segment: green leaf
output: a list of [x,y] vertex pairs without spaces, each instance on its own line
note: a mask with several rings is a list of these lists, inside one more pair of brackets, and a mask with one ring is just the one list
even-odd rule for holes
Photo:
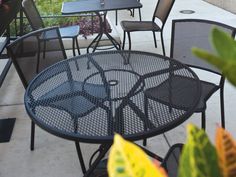
[[203,59],[218,68],[229,81],[235,86],[236,86],[236,41],[227,34],[226,33],[215,28],[214,28],[212,32],[212,39],[213,45],[215,48],[217,52],[218,56],[212,54],[207,51],[201,49],[195,48],[192,49],[193,54],[202,59]]
[[188,133],[187,142],[184,147],[182,153],[180,160],[180,163],[178,177],[221,177],[221,175],[217,160],[217,155],[216,150],[212,144],[210,142],[204,130],[201,130],[196,127],[192,125],[188,125]]
[[236,86],[236,60],[226,60],[212,54],[204,50],[196,48],[192,48],[192,51],[196,56],[205,60],[219,69],[223,74],[232,84]]
[[222,59],[229,60],[236,59],[236,43],[232,37],[228,34],[216,28],[213,28],[212,33],[212,43],[217,52]]
[[211,64],[215,66],[220,70],[222,70],[225,65],[226,65],[226,61],[222,59],[221,58],[214,55],[205,50],[193,47],[192,49],[192,53],[198,57],[203,59],[210,63]]
[[236,61],[228,61],[230,62],[226,62],[228,63],[223,67],[222,72],[225,77],[235,86],[236,86]]
[[152,162],[142,149],[136,145],[123,139],[120,135],[116,134],[114,138],[114,142],[110,150],[110,152],[108,162],[108,169],[109,177],[167,177],[167,175],[163,168],[158,166],[158,167],[153,163]]

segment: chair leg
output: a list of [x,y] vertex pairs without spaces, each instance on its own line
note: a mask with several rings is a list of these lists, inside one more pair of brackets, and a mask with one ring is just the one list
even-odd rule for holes
[[82,154],[79,142],[75,141],[75,145],[76,147],[77,153],[80,163],[81,169],[84,175],[86,173],[86,169]]
[[79,45],[77,36],[75,40],[76,41],[76,45],[78,52],[79,55],[81,55]]
[[132,17],[134,17],[135,9],[132,9]]
[[129,50],[131,50],[131,41],[130,32],[127,32],[128,36],[129,46]]
[[157,48],[157,44],[156,40],[155,31],[153,31],[153,35],[155,48]]
[[122,50],[124,50],[125,44],[126,32],[124,30],[123,39]]
[[225,120],[224,105],[224,89],[225,88],[221,87],[220,92],[220,99],[221,113],[221,125],[224,129],[225,127]]
[[94,14],[92,12],[91,19],[91,32],[93,36],[94,33]]
[[115,23],[117,27],[118,19],[118,10],[116,10],[115,13]]
[[163,55],[166,56],[165,52],[165,48],[164,43],[163,34],[161,30],[161,41],[162,45]]
[[39,39],[38,42],[38,48],[37,59],[36,72],[37,73],[39,73],[39,69],[40,59],[41,47],[41,43]]
[[34,145],[35,131],[35,124],[32,120],[31,123],[31,141],[30,148],[32,152],[34,149]]
[[147,138],[143,139],[143,146],[147,146],[147,139],[145,139]]
[[201,123],[203,124],[201,125],[203,130],[207,129],[206,128],[206,122],[205,115],[205,111],[203,111],[202,114],[202,121],[201,119],[202,122]]
[[72,38],[72,44],[73,56],[77,55],[75,53],[75,38]]
[[45,58],[45,55],[46,51],[45,53],[46,49],[46,41],[44,39],[43,44],[43,58]]
[[[144,94],[144,113],[147,118],[148,118],[148,99]],[[143,139],[143,146],[146,146],[147,144],[147,138]],[[145,128],[145,127],[144,126],[144,128]]]
[[[76,45],[78,51],[78,55],[81,55],[78,41],[78,40],[77,36],[75,39]],[[79,71],[79,66],[77,61],[75,62],[76,64],[77,71]]]
[[141,14],[141,8],[137,9],[139,10],[139,17],[140,21],[142,21]]

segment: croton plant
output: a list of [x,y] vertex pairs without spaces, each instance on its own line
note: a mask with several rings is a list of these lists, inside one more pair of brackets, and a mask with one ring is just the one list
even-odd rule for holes
[[[188,133],[187,140],[186,144],[185,144],[181,154],[179,166],[178,177],[236,177],[236,142],[229,133],[222,128],[218,127],[216,133],[216,137],[215,146],[212,145],[207,135],[204,130],[200,129],[193,125],[189,124],[187,129]],[[110,177],[167,177],[167,174],[163,168],[159,166],[156,162],[152,162],[147,155],[143,152],[141,148],[134,144],[125,140],[119,135],[115,135],[114,142],[110,152],[108,164],[108,172]]]
[[[210,141],[205,131],[191,124],[189,124],[187,128],[187,140],[184,146],[181,154],[178,173],[178,177],[236,177],[236,142],[233,138],[227,131],[220,127],[217,127],[215,139],[215,147]],[[110,152],[108,164],[108,172],[110,177],[167,177],[167,172],[155,162],[151,161],[149,157],[136,145],[123,139],[120,135],[115,135],[114,142]],[[215,28],[212,31],[211,40],[216,52],[213,54],[201,49],[193,48],[192,50],[195,55],[207,61],[217,67],[230,82],[236,87],[236,41],[225,33]]]

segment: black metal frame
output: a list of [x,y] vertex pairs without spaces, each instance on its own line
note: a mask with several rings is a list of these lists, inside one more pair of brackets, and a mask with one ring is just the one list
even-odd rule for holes
[[[75,51],[75,45],[76,45],[79,56],[81,54],[80,51],[78,40],[78,38],[79,34],[76,34],[76,35],[72,37],[66,36],[65,37],[63,36],[62,38],[71,38],[72,40],[72,45],[73,55],[76,56]],[[29,22],[29,23],[31,26],[33,30],[38,30],[33,24],[32,20],[31,22],[31,18],[30,14],[28,14],[24,7],[23,2],[22,0],[22,7],[23,11]],[[32,6],[34,7],[32,7],[35,11],[38,16],[38,18],[40,21],[42,25],[41,28],[45,28],[44,22],[43,21],[35,4],[33,1],[34,0],[26,0],[28,1],[32,1]]]
[[[51,30],[55,30],[57,31],[57,35],[60,36],[60,33],[58,27],[53,27],[49,28],[46,28],[34,31],[23,36],[22,36],[7,46],[7,49],[13,63],[18,74],[25,89],[27,88],[28,84],[26,79],[20,68],[20,67],[17,62],[17,58],[14,53],[15,52],[11,50],[11,46],[13,46],[17,44],[17,43],[21,43],[22,40],[36,34],[40,33],[40,34]],[[33,150],[34,150],[34,146],[35,128],[35,124],[32,120],[31,125],[31,138],[30,149]],[[64,58],[65,60],[67,57],[64,48],[61,38],[59,38],[60,46],[61,47]],[[39,52],[41,51],[38,51],[38,62],[39,60]],[[38,71],[38,67],[39,63],[37,63],[37,73]]]
[[[104,0],[104,3],[101,3],[101,2],[97,0],[96,2],[92,2],[88,4],[84,3],[83,1],[79,2],[67,2],[63,3],[62,8],[62,14],[65,15],[81,13],[90,13],[90,12],[94,13],[99,17],[100,23],[100,31],[96,37],[94,39],[87,49],[87,53],[89,53],[89,48],[93,48],[92,52],[95,52],[95,50],[103,50],[97,48],[103,34],[105,34],[111,42],[115,49],[121,50],[120,43],[118,42],[107,32],[106,27],[106,22],[105,18],[107,14],[108,11],[122,10],[125,9],[141,8],[142,4],[137,1],[137,5],[135,0],[135,3],[132,2],[131,4],[127,3],[127,4],[120,1],[118,2],[122,4],[116,5],[116,1]],[[100,3],[99,7],[96,3]],[[99,13],[102,11],[103,15]],[[109,49],[111,48],[107,48],[105,49]],[[92,5],[90,4],[95,3]]]
[[[140,133],[142,134],[137,133],[138,138],[133,136],[128,135],[124,138],[134,141],[149,137],[155,136],[155,134],[159,134],[163,132],[163,131],[167,131],[173,128],[176,124],[176,123],[180,124],[186,120],[192,113],[190,112],[193,111],[194,113],[195,108],[194,108],[190,110],[189,110],[188,114],[185,114],[182,118],[185,120],[179,120],[175,122],[171,122],[171,123],[164,127],[160,127],[161,131],[150,131],[147,133]],[[57,136],[67,139],[75,141],[78,140],[78,137],[72,135],[65,132],[61,132],[57,130],[52,130],[51,127],[47,127],[41,122],[37,122],[37,120],[34,120],[41,128]],[[100,140],[100,137],[93,137],[93,138],[85,136],[81,137],[79,137],[79,138],[81,142],[90,143],[97,143],[98,139]],[[156,72],[143,75],[142,79],[146,79],[150,77],[152,77],[158,74],[161,74],[166,72],[170,72],[169,68],[166,70],[158,71]],[[145,54],[162,58],[166,60],[170,60],[170,58],[157,54],[147,52],[135,51],[131,51],[136,53]],[[30,111],[30,108],[27,102],[26,95],[27,95],[26,93],[24,102],[26,103],[26,109],[31,118],[34,119],[34,113]],[[132,52],[130,51],[102,51],[104,52],[99,52],[93,53],[94,56],[106,53],[121,52]],[[101,139],[100,143],[107,143],[111,141],[113,139],[111,137],[107,138]],[[30,92],[30,85],[44,72],[41,72],[38,76],[33,79],[27,89],[25,93]],[[188,69],[191,74],[196,78],[198,78],[197,76],[192,70]],[[77,59],[77,61],[80,57],[80,56],[66,60],[68,61]],[[200,81],[199,84],[199,91],[196,97],[197,97],[201,94],[200,85]],[[47,68],[48,69],[52,68],[50,67],[55,67],[61,63],[60,61],[59,63],[55,64],[54,65]],[[196,106],[198,102],[198,100],[197,99],[196,102]],[[83,57],[85,57],[81,55],[81,59]],[[87,54],[87,55],[91,55],[91,54]],[[181,66],[182,64],[184,68],[184,66],[182,63]],[[141,82],[141,81],[142,80],[138,81]],[[142,138],[139,137],[141,136]]]
[[[170,56],[172,58],[174,58],[173,54],[174,46],[174,42],[175,28],[175,24],[179,22],[197,22],[210,24],[218,26],[232,30],[232,32],[231,36],[234,38],[236,34],[236,28],[233,27],[225,24],[214,21],[207,20],[201,19],[177,19],[172,21],[172,30],[171,37]],[[219,72],[219,73],[208,68],[205,68],[192,65],[188,65],[189,67],[194,68],[200,69],[209,72],[219,75],[221,77],[220,80],[219,85],[216,86],[214,90],[207,95],[205,99],[207,101],[211,96],[214,93],[219,89],[220,89],[220,98],[221,116],[221,124],[224,129],[225,127],[225,122],[224,103],[224,87],[225,79],[223,75]],[[195,112],[201,112],[202,114],[202,128],[205,129],[206,127],[206,120],[205,116],[206,106],[202,109],[204,110],[198,110],[197,108]],[[202,81],[200,82],[204,82],[206,81]]]
[[[172,0],[172,3],[169,9],[168,10],[168,14],[167,12],[166,17],[163,21],[160,19],[162,22],[162,27],[161,25],[160,30],[156,31],[155,30],[151,31],[153,32],[154,43],[156,49],[157,48],[157,44],[156,39],[155,32],[160,32],[161,41],[163,54],[164,56],[166,55],[165,50],[163,34],[164,27],[167,19],[172,8],[174,4],[175,0]],[[126,36],[126,32],[127,32],[129,44],[129,50],[131,50],[131,39],[130,32],[135,32],[133,31],[126,31],[124,28],[123,31],[124,29],[123,38],[123,42],[122,49],[124,49],[125,45]],[[153,24],[156,24],[155,21],[156,18],[159,18],[155,15],[161,0],[159,0],[157,3],[155,10],[153,14],[152,21]],[[143,31],[138,29],[137,29],[136,31]]]
[[[34,113],[29,104],[30,95],[29,94],[37,85],[37,84],[32,87],[32,84],[46,71],[60,66],[60,62],[49,67],[34,79],[28,87],[24,99],[26,110],[31,119],[40,127],[48,132],[60,137],[70,140],[74,141],[82,170],[85,176],[89,176],[109,149],[111,145],[113,139],[113,135],[104,137],[96,136],[90,136],[86,135],[74,134],[57,129],[45,124],[40,120],[34,118]],[[140,89],[140,85],[144,84],[145,79],[152,77],[156,75],[170,72],[171,68],[166,68],[168,69],[161,70],[143,75],[134,85],[129,91],[129,92],[125,98],[122,99],[126,100],[122,102],[116,110],[115,114],[118,121],[124,117],[120,113],[123,108],[128,104],[136,114],[142,114],[139,118],[145,118],[145,114],[134,104],[130,98]],[[160,134],[173,128],[185,121],[194,111],[194,105],[197,105],[200,93],[200,84],[198,84],[198,93],[195,100],[193,107],[191,108],[185,113],[179,119],[159,127],[157,131],[157,129],[146,132],[135,133],[135,136],[131,134],[125,136],[126,139],[134,141],[154,136]],[[95,153],[100,152],[97,158],[92,164],[92,161],[94,154],[92,155],[90,164],[90,168],[87,172],[86,170],[79,142],[102,144],[99,148]],[[98,52],[91,54],[87,54],[89,62],[93,64],[99,71],[101,70],[100,74],[104,83],[108,83],[104,76],[104,72],[102,68],[93,60],[93,56],[107,54],[119,53],[122,57],[129,56],[131,51],[106,51],[104,52]],[[170,58],[159,55],[146,52],[132,51],[133,53],[145,55],[158,57],[159,58],[163,58],[163,60],[168,60],[172,62]],[[155,154],[143,148],[148,154],[158,160],[162,160],[162,158]],[[62,62],[69,62],[78,60],[85,56],[79,56],[68,60]],[[185,66],[178,62],[177,63],[188,70],[191,74],[197,78],[196,74]],[[122,125],[119,124],[119,126],[116,132],[122,132]],[[109,87],[108,89],[108,97],[109,95]],[[150,122],[150,126],[152,126]],[[126,58],[123,59],[126,60]]]
[[100,12],[95,12],[95,14],[99,17],[100,25],[100,32],[98,34],[89,45],[87,48],[87,53],[89,53],[89,48],[93,48],[92,52],[96,52],[94,51],[96,50],[103,35],[104,34],[106,35],[111,42],[114,47],[118,50],[120,50],[120,44],[111,36],[107,30],[106,18],[107,12],[108,11],[104,11],[102,15],[101,16]]
[[[2,86],[3,82],[4,81],[7,74],[11,66],[12,62],[12,61],[7,58],[4,58],[7,59],[8,60],[0,76],[0,87]],[[2,53],[7,45],[10,43],[10,28],[8,25],[6,32],[6,38],[3,43],[2,45],[1,43],[0,50],[0,57],[1,57]],[[0,58],[1,59],[3,59],[3,58]]]

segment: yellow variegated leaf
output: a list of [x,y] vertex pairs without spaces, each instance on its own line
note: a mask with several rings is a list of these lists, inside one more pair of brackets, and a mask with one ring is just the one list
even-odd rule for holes
[[216,133],[216,146],[218,157],[218,161],[223,177],[235,177],[236,175],[236,143],[234,139],[232,137],[227,131],[220,127],[218,127]]
[[157,168],[155,164],[151,162],[151,161],[148,157],[143,150],[134,144],[125,140],[119,135],[115,135],[114,142],[114,143],[111,148],[108,163],[108,169],[109,177],[166,177],[166,173],[165,173],[162,168],[161,170]]

